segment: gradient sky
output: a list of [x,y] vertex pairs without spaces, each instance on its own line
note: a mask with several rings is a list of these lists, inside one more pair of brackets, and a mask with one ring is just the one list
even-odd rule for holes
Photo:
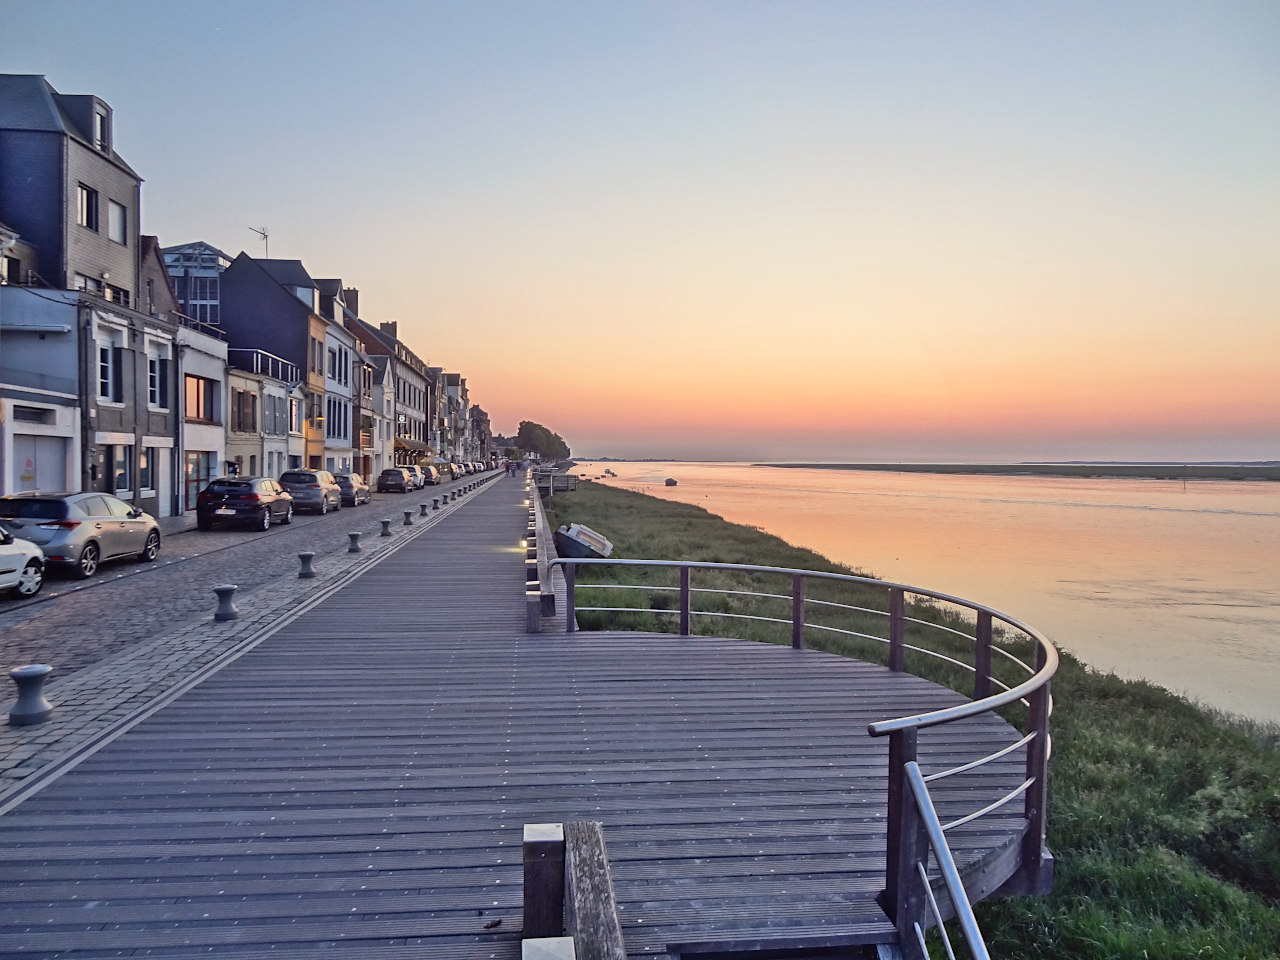
[[719,2],[80,2],[4,3],[0,71],[44,74],[59,92],[98,94],[116,110],[116,148],[144,178],[142,227],[167,245],[198,239],[261,256],[252,227],[269,227],[270,253],[359,288],[366,320],[398,319],[402,338],[430,363],[461,372],[500,432],[531,418],[562,434],[577,455],[751,459],[1278,459],[1280,446],[1280,3],[1258,2]]

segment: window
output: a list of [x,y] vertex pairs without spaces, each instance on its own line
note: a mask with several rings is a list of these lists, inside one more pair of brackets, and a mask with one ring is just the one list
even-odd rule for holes
[[148,406],[155,409],[166,409],[169,405],[169,381],[170,371],[169,348],[167,344],[148,345]]
[[249,391],[236,389],[233,393],[232,404],[232,429],[241,432],[256,432],[257,428],[256,403],[257,399],[256,394]]
[[206,323],[219,324],[219,276],[191,276],[189,285],[184,281],[179,288],[178,294],[186,313],[194,319]]
[[113,492],[132,491],[132,467],[133,445],[110,445],[105,448],[107,463],[107,476],[111,478],[109,488]]
[[78,191],[77,222],[82,226],[94,231],[99,230],[98,203],[98,191],[79,183]]
[[139,458],[138,472],[140,489],[153,492],[156,484],[155,473],[158,462],[159,448],[147,447],[141,450]]
[[95,110],[94,125],[94,131],[95,147],[104,152],[110,152],[111,145],[109,117],[105,113]]
[[113,339],[105,342],[101,340],[95,341],[96,348],[97,378],[98,383],[97,394],[99,401],[118,403],[123,401],[122,364],[122,347]]
[[339,378],[338,369],[338,358],[337,351],[330,347],[327,352],[328,361],[327,374],[330,378],[336,380]]
[[211,423],[219,422],[217,414],[216,395],[217,382],[210,379],[188,374],[185,378],[186,419]]
[[109,199],[108,204],[108,227],[107,234],[109,239],[123,245],[127,245],[127,209],[121,204]]

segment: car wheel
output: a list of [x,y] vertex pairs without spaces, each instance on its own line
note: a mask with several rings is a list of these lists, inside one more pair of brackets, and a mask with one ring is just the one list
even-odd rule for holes
[[282,525],[287,525],[291,523],[293,518],[293,509],[290,503],[286,508],[285,514],[280,521]]
[[213,528],[213,523],[211,519],[201,518],[197,518],[197,528],[200,530],[209,530]]
[[36,595],[41,589],[43,582],[43,566],[36,560],[29,560],[25,566],[13,590],[19,597],[31,597]]
[[78,579],[86,579],[91,577],[95,574],[100,562],[100,547],[94,542],[89,542],[83,549],[73,569],[74,576]]
[[269,531],[271,524],[271,515],[270,508],[268,507],[263,509],[257,525],[260,530],[265,531]]
[[318,511],[320,515],[325,515],[328,511],[328,499],[323,497],[322,498],[321,503],[319,507]]
[[151,562],[156,559],[160,550],[160,535],[158,531],[153,530],[148,533],[144,547],[138,556],[138,560],[142,562]]

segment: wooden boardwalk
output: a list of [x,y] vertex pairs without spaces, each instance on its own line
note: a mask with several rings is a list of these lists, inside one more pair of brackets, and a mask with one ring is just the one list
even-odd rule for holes
[[[670,943],[776,933],[888,931],[874,896],[883,886],[886,746],[866,736],[867,721],[959,703],[962,698],[923,681],[825,654],[732,640],[610,633],[524,635],[522,483],[496,481],[374,568],[0,818],[0,957],[309,957],[515,960],[520,954],[522,824],[579,819],[602,821],[630,955],[663,956]],[[1010,737],[1001,721],[986,718],[921,739],[925,770],[983,754]],[[938,812],[972,809],[1021,781],[1021,760],[1013,756],[971,777],[939,782]],[[963,860],[1014,842],[1021,822],[1011,817],[952,837]]]

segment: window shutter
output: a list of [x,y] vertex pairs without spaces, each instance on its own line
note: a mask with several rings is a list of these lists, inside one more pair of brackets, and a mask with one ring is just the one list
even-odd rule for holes
[[111,350],[111,358],[112,402],[123,402],[123,347],[113,346]]

